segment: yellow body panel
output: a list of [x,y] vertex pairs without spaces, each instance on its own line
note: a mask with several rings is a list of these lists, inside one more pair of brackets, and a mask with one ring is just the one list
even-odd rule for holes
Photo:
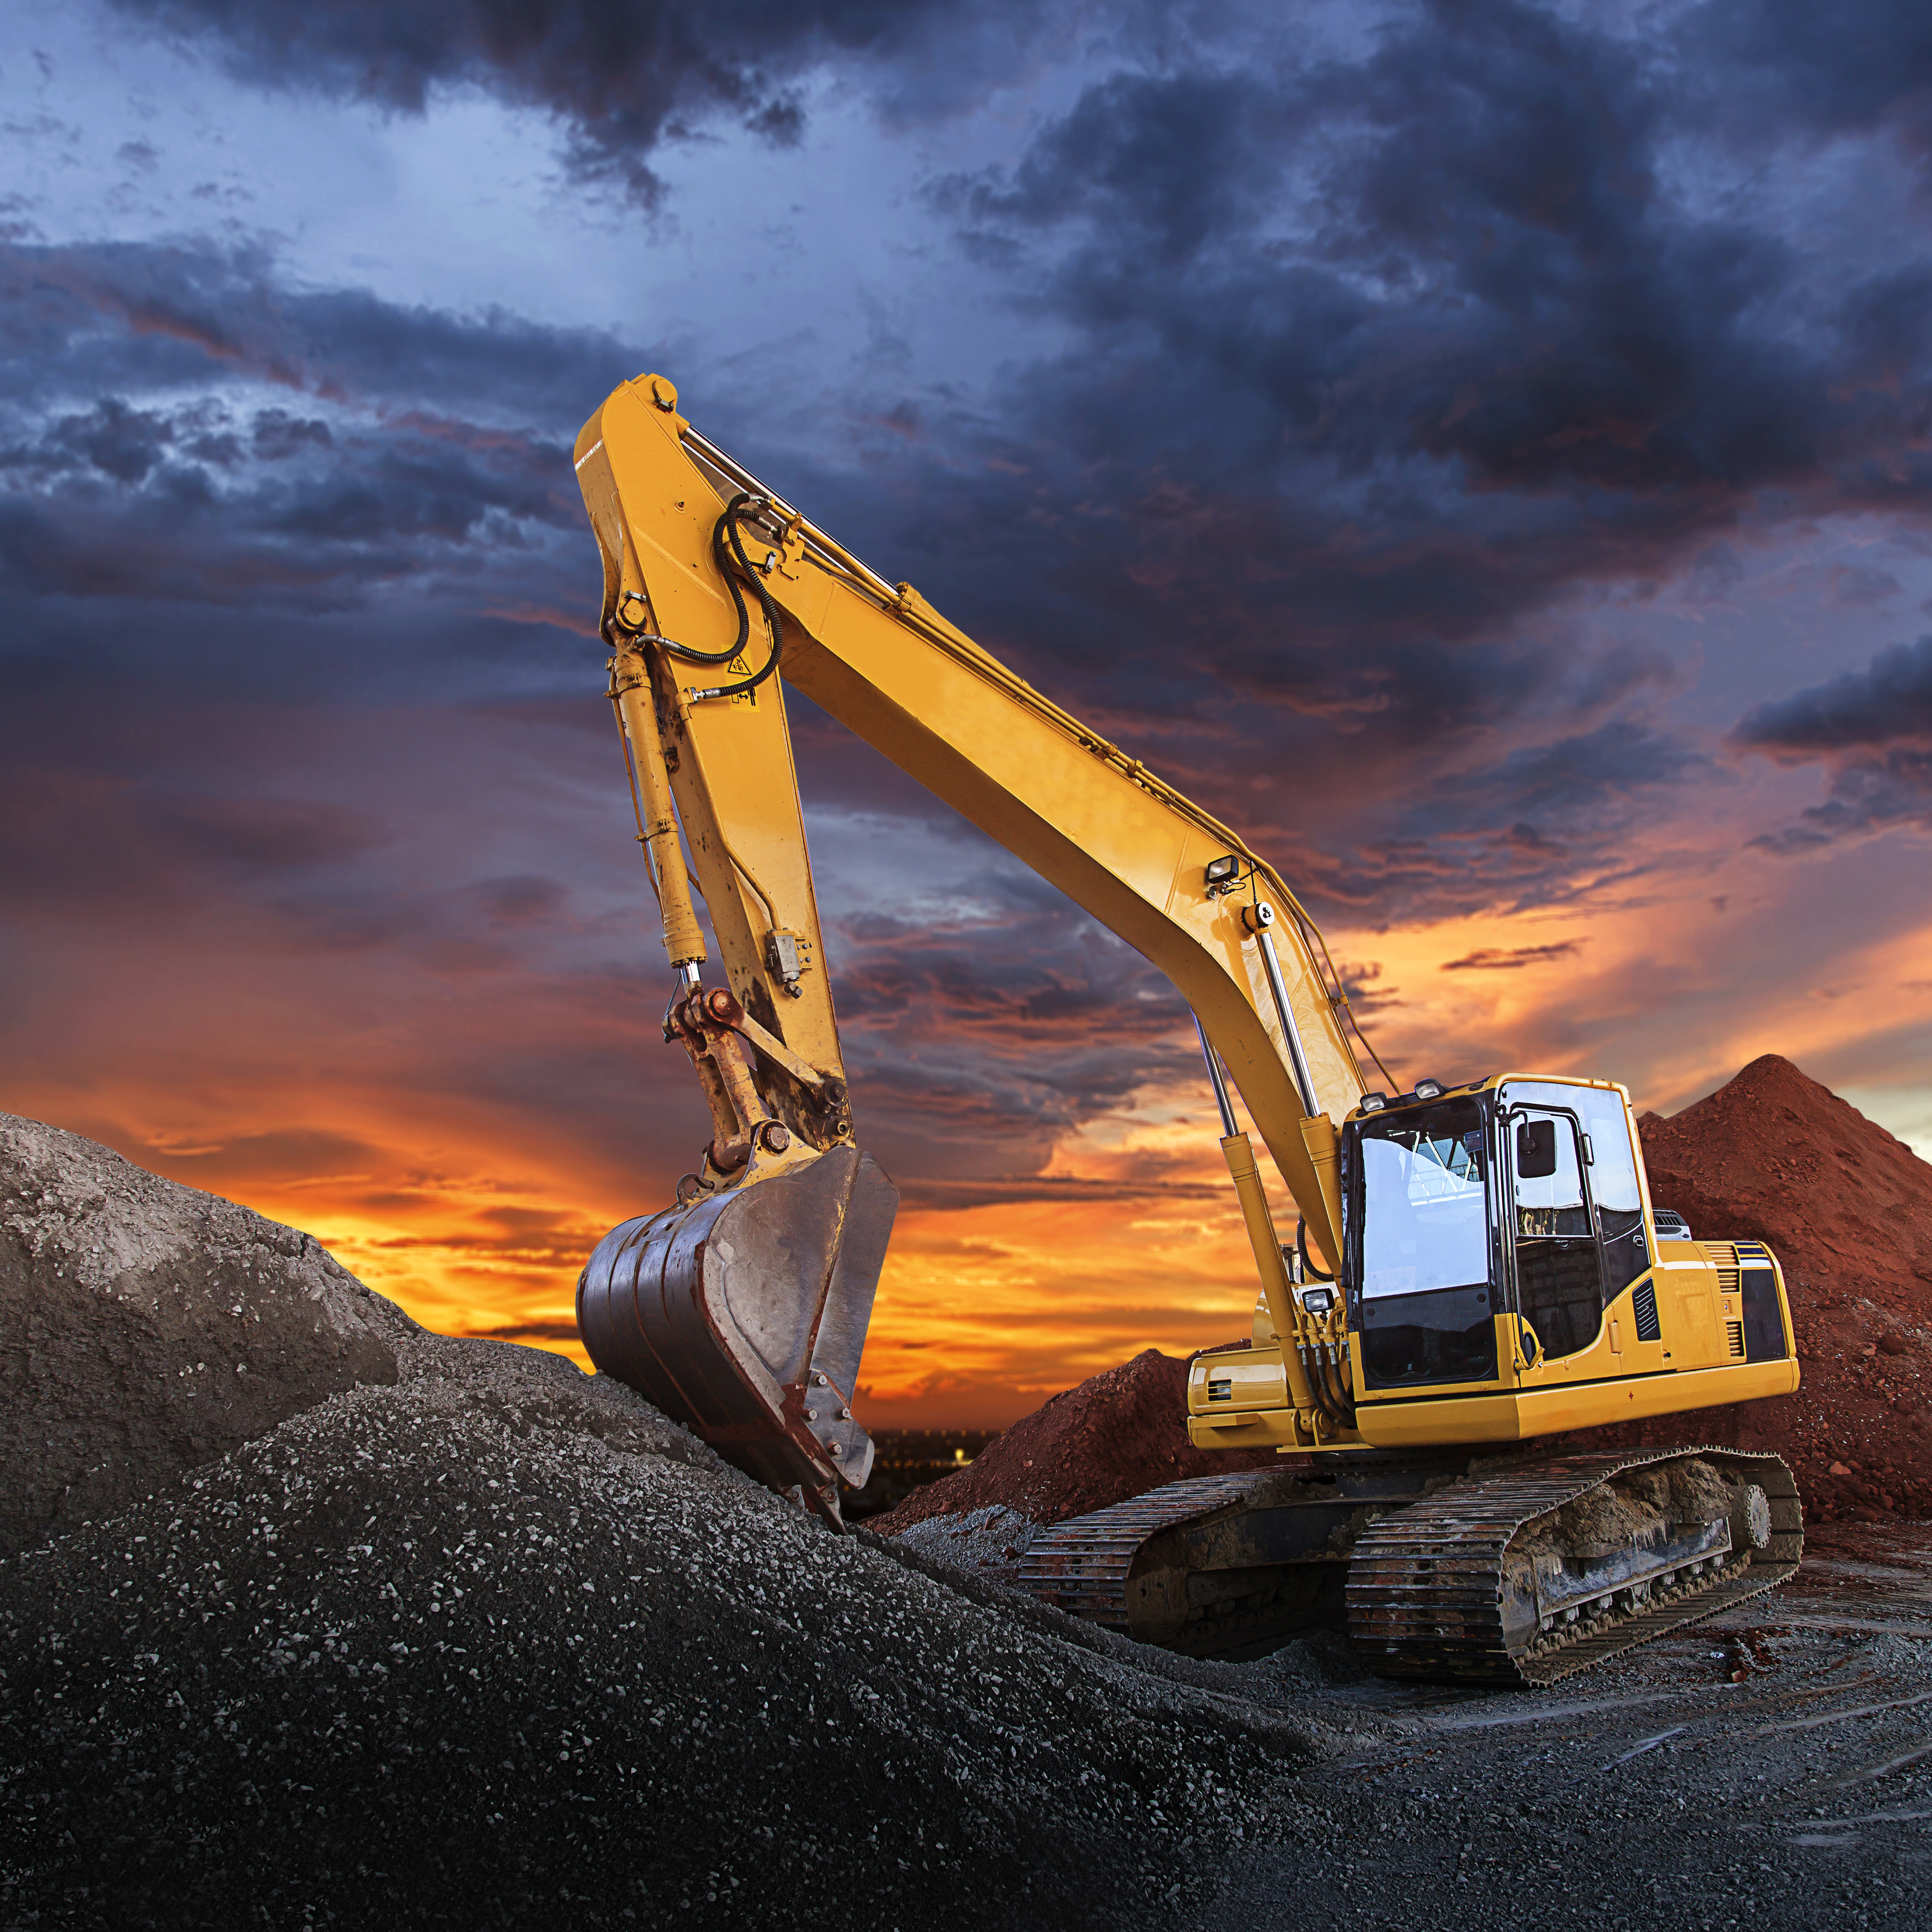
[[[1798,1365],[1786,1360],[1484,1394],[1408,1399],[1358,1407],[1359,1444],[1315,1444],[1316,1454],[1330,1447],[1413,1448],[1450,1444],[1502,1443],[1707,1407],[1794,1394],[1799,1384]],[[1259,1447],[1310,1447],[1296,1434],[1294,1412],[1282,1406],[1240,1414],[1196,1412],[1190,1400],[1190,1440],[1201,1448],[1230,1450]]]
[[[1728,1242],[1672,1242],[1654,1245],[1658,1262],[1611,1302],[1594,1341],[1582,1350],[1528,1366],[1513,1344],[1516,1317],[1497,1316],[1498,1376],[1489,1383],[1366,1388],[1358,1333],[1349,1336],[1357,1428],[1354,1440],[1310,1443],[1287,1399],[1286,1371],[1278,1342],[1198,1357],[1190,1369],[1189,1438],[1202,1449],[1338,1449],[1355,1446],[1390,1448],[1510,1442],[1796,1392],[1801,1378],[1789,1305],[1779,1264],[1764,1250],[1776,1282],[1784,1358],[1751,1362],[1742,1358],[1743,1312],[1736,1248]],[[1656,1292],[1660,1339],[1648,1342],[1638,1338],[1634,1300],[1647,1282]]]

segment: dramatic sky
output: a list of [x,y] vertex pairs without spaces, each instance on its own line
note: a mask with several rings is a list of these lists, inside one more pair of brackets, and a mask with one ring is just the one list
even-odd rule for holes
[[[1922,0],[1202,5],[523,0],[0,0],[0,1102],[306,1227],[432,1326],[570,1345],[575,1270],[608,1224],[664,1202],[706,1131],[686,1064],[656,1035],[666,987],[604,696],[596,558],[569,467],[574,432],[619,380],[662,370],[694,421],[850,546],[1248,834],[1316,912],[1395,1072],[1460,1079],[1513,1065],[1609,1075],[1667,1113],[1775,1050],[1932,1152],[1932,17]],[[802,703],[795,722],[860,1132],[906,1195],[868,1353],[865,1414],[874,1423],[1006,1420],[1069,1381],[1149,1343],[1178,1351],[1241,1332],[1252,1289],[1184,1008],[1144,963]]]

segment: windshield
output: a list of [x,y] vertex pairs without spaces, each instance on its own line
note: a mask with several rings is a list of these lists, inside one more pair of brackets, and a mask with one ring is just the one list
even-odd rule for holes
[[1363,1192],[1361,1293],[1366,1299],[1488,1283],[1490,1273],[1486,1137],[1482,1111],[1474,1100],[1456,1100],[1420,1113],[1406,1111],[1386,1120],[1364,1123],[1361,1138]]

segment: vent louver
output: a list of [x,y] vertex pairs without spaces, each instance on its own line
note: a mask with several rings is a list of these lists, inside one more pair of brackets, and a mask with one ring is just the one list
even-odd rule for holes
[[1633,1292],[1632,1302],[1637,1339],[1646,1342],[1660,1340],[1660,1329],[1654,1283],[1646,1281],[1640,1284]]

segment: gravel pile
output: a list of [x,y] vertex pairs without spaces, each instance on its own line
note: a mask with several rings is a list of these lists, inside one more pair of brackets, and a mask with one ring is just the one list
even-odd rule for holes
[[[110,1505],[0,1561],[0,1923],[17,1926],[352,1925],[1086,1926],[1166,1918],[1204,1865],[1272,1827],[1300,1769],[1340,1741],[1304,1710],[1340,1664],[1301,1647],[1271,1670],[1196,1664],[1137,1648],[868,1535],[837,1537],[730,1468],[632,1392],[541,1352],[426,1336],[368,1296],[382,1378],[335,1389],[245,1441],[166,1472],[140,1500]],[[198,1350],[206,1329],[155,1328],[172,1279],[193,1310],[191,1257],[158,1236],[89,1293]],[[272,1270],[266,1306],[226,1318],[266,1331],[288,1285]],[[107,1390],[110,1408],[166,1386],[139,1378]],[[82,1226],[104,1236],[114,1204],[87,1205]],[[50,1255],[64,1237],[52,1219],[39,1229]],[[197,1196],[167,1212],[220,1214]]]
[[118,1508],[342,1389],[397,1380],[398,1354],[424,1333],[396,1306],[362,1286],[310,1238],[229,1202],[149,1174],[98,1143],[32,1120],[0,1113],[0,1552]]
[[1018,1586],[1021,1558],[1042,1526],[1021,1513],[999,1504],[988,1504],[957,1515],[942,1514],[921,1518],[898,1534],[902,1547],[915,1550],[945,1568]]

